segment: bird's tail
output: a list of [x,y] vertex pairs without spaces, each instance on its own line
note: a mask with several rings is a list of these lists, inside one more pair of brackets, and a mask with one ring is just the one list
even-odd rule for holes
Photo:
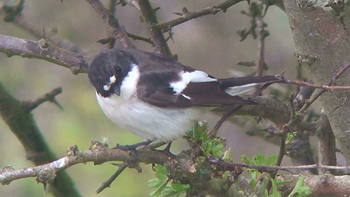
[[219,79],[220,85],[223,90],[232,96],[234,96],[248,92],[254,89],[254,86],[263,83],[270,83],[279,82],[283,80],[279,77],[277,76],[253,76],[255,77],[251,77],[231,78]]

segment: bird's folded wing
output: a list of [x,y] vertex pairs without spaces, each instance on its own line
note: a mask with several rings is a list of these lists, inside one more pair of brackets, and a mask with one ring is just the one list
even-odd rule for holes
[[[232,96],[228,94],[220,87],[220,83],[217,81],[209,81],[191,82],[187,83],[185,87],[181,91],[177,91],[175,85],[172,86],[169,82],[161,77],[167,76],[163,74],[153,73],[146,76],[140,78],[139,85],[138,83],[137,97],[143,101],[150,104],[160,107],[179,108],[184,108],[194,106],[215,106],[226,105],[249,104],[255,104],[254,102],[245,100],[243,98],[236,96]],[[175,75],[167,75],[168,77]]]

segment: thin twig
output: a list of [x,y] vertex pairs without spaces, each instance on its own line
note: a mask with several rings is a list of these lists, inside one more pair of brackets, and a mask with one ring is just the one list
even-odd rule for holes
[[[276,164],[276,166],[280,166],[282,162],[283,158],[285,154],[285,145],[286,135],[284,132],[284,134],[280,136],[280,147],[278,156]],[[270,175],[273,180],[277,174],[278,170],[276,170],[272,172],[271,171]],[[271,181],[269,180],[266,186],[266,189],[269,191],[271,189],[272,185]]]
[[109,3],[109,11],[115,18],[116,10],[117,0],[110,0]]
[[61,109],[63,110],[63,107],[59,104],[55,98],[55,96],[56,96],[62,92],[62,88],[60,87],[58,88],[56,88],[42,96],[32,101],[26,101],[25,104],[30,111],[34,109],[40,105],[41,104],[47,101],[51,102],[55,104]]
[[95,10],[102,18],[105,22],[108,28],[109,36],[110,37],[114,38],[122,43],[125,48],[136,48],[134,44],[132,42],[128,37],[123,29],[119,24],[118,20],[107,10],[99,0],[87,0],[88,4],[89,2]]
[[[25,17],[22,15],[15,15],[13,19],[13,22],[18,26],[26,30],[32,34],[30,35],[32,35],[39,39],[42,38],[44,38],[44,34],[47,32],[44,32],[42,28],[39,28],[32,24],[34,23],[32,22],[27,21]],[[58,39],[55,37],[46,35],[45,38],[46,39],[50,41],[53,44],[57,46],[73,52],[82,52],[81,48],[69,42],[62,40]]]
[[120,164],[118,169],[107,181],[103,182],[103,183],[96,191],[97,195],[98,194],[104,190],[105,188],[110,187],[110,184],[125,170],[127,166],[125,163],[121,163],[123,164]]
[[155,52],[158,53],[168,56],[171,56],[171,52],[167,44],[167,42],[164,36],[162,31],[154,28],[158,22],[156,12],[152,7],[149,1],[150,0],[137,0],[138,6],[140,9],[142,16],[147,24],[153,40],[155,47]]
[[231,171],[235,170],[235,167],[242,167],[254,169],[257,169],[261,171],[278,170],[290,171],[291,170],[307,170],[321,168],[331,170],[346,170],[350,168],[350,166],[333,166],[317,164],[306,165],[290,166],[274,166],[254,165],[242,163],[226,162],[222,160],[215,159],[209,158],[207,156],[206,161],[212,165],[216,165],[220,166],[219,170],[224,171]]
[[[334,82],[337,79],[350,67],[350,63],[349,63],[346,65],[341,69],[338,72],[327,84],[326,87],[332,87],[334,88],[329,91],[336,90],[350,90],[350,86],[331,86]],[[316,100],[327,90],[330,90],[328,89],[324,88],[318,92],[311,100],[305,103],[305,105],[298,111],[301,113],[305,112],[308,107]],[[317,88],[319,87],[314,87]]]
[[178,18],[164,23],[158,24],[154,26],[155,29],[164,31],[168,31],[173,27],[183,23],[192,19],[200,17],[206,15],[213,15],[221,11],[226,12],[227,9],[232,6],[242,1],[243,0],[227,0],[222,3],[209,7],[202,9],[197,11],[191,12],[182,13],[182,16]]
[[[211,138],[215,137],[218,130],[226,119],[230,117],[232,114],[244,106],[242,105],[238,105],[236,106],[235,106],[230,110],[224,113],[224,114],[220,120],[218,121],[214,127],[209,133],[208,137]],[[264,90],[273,83],[268,83],[266,84],[265,84],[257,90],[251,95],[248,98],[248,100],[251,100],[257,96]]]
[[153,46],[155,46],[155,45],[151,38],[147,38],[133,34],[126,32],[127,36],[134,40],[140,40],[150,44]]

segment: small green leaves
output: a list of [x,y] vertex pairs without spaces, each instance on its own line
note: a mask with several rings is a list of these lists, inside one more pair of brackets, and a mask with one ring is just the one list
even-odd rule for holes
[[287,138],[285,144],[287,145],[291,143],[294,139],[294,138],[297,134],[297,132],[288,132],[287,134]]
[[[245,163],[252,165],[264,166],[269,165],[275,165],[277,161],[277,157],[278,156],[274,155],[269,156],[266,160],[264,155],[260,153],[258,153],[250,160],[247,155],[242,155],[242,161]],[[249,174],[251,175],[251,179],[249,182],[250,187],[253,189],[255,188],[257,183],[260,179],[262,177],[262,173],[257,169],[248,169]],[[264,191],[263,188],[265,188],[267,183],[266,181],[269,179],[264,179],[262,183],[259,188],[259,191]]]
[[278,190],[277,188],[277,184],[275,180],[271,178],[270,179],[272,187],[272,193],[268,195],[266,195],[267,194],[268,194],[267,188],[266,190],[265,188],[265,196],[278,197],[282,197],[282,196]]
[[265,161],[265,156],[263,154],[259,153],[255,155],[252,160],[249,159],[247,155],[242,155],[242,161],[245,163],[253,165],[275,165],[277,161],[277,155],[270,155]]
[[161,196],[162,192],[165,188],[167,184],[168,177],[167,176],[168,173],[166,167],[162,165],[156,165],[155,168],[155,174],[156,178],[149,180],[149,187],[156,189],[149,195],[156,197]]
[[203,139],[203,138],[206,139],[207,137],[207,123],[203,121],[195,123],[193,130],[192,130],[186,133],[190,138],[191,141],[196,142],[197,142]]
[[186,192],[190,189],[190,186],[188,184],[184,185],[182,184],[178,181],[177,181],[173,183],[169,183],[162,192],[162,195],[160,196],[175,197],[184,197],[186,196]]
[[191,188],[188,184],[184,185],[179,182],[180,181],[173,182],[169,182],[169,180],[167,176],[168,172],[165,166],[161,165],[156,165],[155,168],[155,172],[156,178],[149,180],[149,187],[153,188],[154,190],[150,195],[150,196],[155,197],[163,196],[174,197],[184,197],[186,196],[186,192]]
[[193,130],[188,132],[187,135],[191,138],[189,139],[195,143],[196,143],[200,144],[200,148],[204,155],[209,156],[207,155],[211,155],[215,157],[221,157],[222,154],[226,144],[224,139],[220,138],[218,138],[208,139],[207,127],[207,123],[205,122],[199,122],[197,123],[196,123]]
[[289,197],[297,196],[298,197],[302,197],[307,196],[311,194],[311,189],[309,187],[305,186],[304,185],[304,177],[305,176],[301,175],[296,185],[292,191],[288,196]]

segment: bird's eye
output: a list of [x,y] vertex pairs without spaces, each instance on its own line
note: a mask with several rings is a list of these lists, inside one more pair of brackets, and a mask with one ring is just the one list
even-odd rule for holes
[[121,72],[121,67],[120,66],[116,66],[115,69],[116,74],[117,73]]

